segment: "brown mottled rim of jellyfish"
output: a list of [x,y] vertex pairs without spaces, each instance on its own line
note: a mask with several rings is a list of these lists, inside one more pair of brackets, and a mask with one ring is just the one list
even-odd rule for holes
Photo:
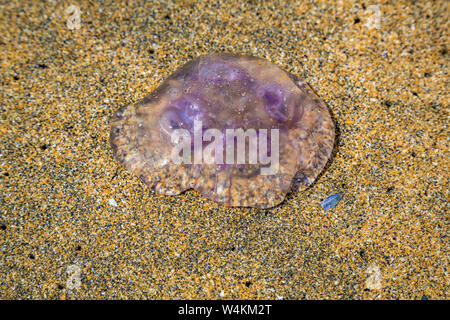
[[[126,168],[139,177],[155,192],[168,195],[176,195],[188,189],[194,189],[207,198],[229,206],[269,208],[281,203],[288,192],[302,190],[312,184],[327,163],[333,149],[335,134],[333,122],[326,106],[307,84],[267,60],[250,56],[227,54],[209,54],[192,60],[174,72],[155,90],[138,103],[126,106],[117,111],[111,121],[110,141],[115,156]],[[224,133],[226,129],[254,129],[279,130],[279,164],[275,174],[261,175],[262,164],[208,164],[204,162],[197,164],[176,164],[170,159],[174,145],[170,137],[174,129],[183,129],[193,136],[194,120],[201,121],[205,129],[217,129]]]

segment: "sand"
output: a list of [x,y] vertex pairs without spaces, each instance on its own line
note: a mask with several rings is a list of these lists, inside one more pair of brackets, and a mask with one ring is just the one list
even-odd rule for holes
[[[373,2],[331,1],[265,2],[226,1],[219,4],[187,1],[119,2],[72,1],[80,10],[81,23],[77,25],[75,9],[67,23],[69,2],[1,1],[0,16],[0,299],[409,299],[447,299],[449,290],[448,195],[448,125],[448,27],[449,5],[447,1],[392,1],[373,6]],[[227,208],[190,191],[176,197],[156,194],[114,160],[109,143],[109,119],[121,106],[141,100],[177,68],[194,57],[213,51],[258,55],[303,78],[329,106],[339,133],[333,157],[318,180],[308,190],[289,195],[282,205],[271,209]],[[338,191],[344,196],[336,207],[324,212],[319,201]]]

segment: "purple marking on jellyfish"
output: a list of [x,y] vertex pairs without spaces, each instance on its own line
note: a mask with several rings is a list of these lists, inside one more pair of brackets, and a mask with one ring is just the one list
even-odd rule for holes
[[269,84],[261,87],[259,91],[259,95],[263,101],[265,111],[273,118],[281,122],[285,122],[289,120],[291,116],[289,111],[289,107],[287,101],[287,92],[281,89],[278,85],[274,84]]
[[173,100],[169,103],[169,109],[177,109],[176,113],[183,123],[184,125],[183,127],[192,131],[193,129],[194,121],[202,121],[204,126],[211,126],[211,121],[210,117],[206,114],[205,110],[209,108],[208,102],[200,96],[191,94],[183,96],[179,99]]
[[171,134],[173,130],[183,128],[184,123],[182,118],[179,114],[179,110],[173,107],[168,107],[161,116],[159,123],[160,123],[161,128],[165,133],[169,135]]
[[248,74],[240,68],[230,63],[220,62],[213,62],[215,63],[206,64],[200,67],[199,75],[199,79],[209,85],[223,85],[235,82],[238,82],[244,85],[250,81]]

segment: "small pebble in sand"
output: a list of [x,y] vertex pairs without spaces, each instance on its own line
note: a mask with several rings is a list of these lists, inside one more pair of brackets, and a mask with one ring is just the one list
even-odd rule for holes
[[339,202],[342,198],[342,197],[340,193],[336,193],[326,198],[321,201],[321,205],[324,210],[327,211],[330,209],[335,207]]
[[366,288],[370,290],[378,290],[382,289],[382,274],[379,266],[373,264],[371,265],[370,265],[366,271],[367,275],[368,273],[369,275],[365,282]]
[[80,289],[81,285],[81,268],[77,265],[76,264],[72,264],[67,267],[67,271],[68,277],[66,283],[67,288],[71,290]]
[[111,206],[117,207],[117,202],[112,198],[110,199],[108,200],[110,201],[108,201]]

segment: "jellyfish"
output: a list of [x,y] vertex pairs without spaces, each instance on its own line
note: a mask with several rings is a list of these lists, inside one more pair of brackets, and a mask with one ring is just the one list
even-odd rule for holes
[[313,183],[325,166],[332,153],[335,137],[334,125],[328,108],[305,82],[268,61],[259,57],[220,53],[201,56],[182,66],[139,102],[120,108],[111,119],[110,141],[115,158],[127,169],[139,177],[150,189],[162,194],[177,195],[188,189],[194,189],[203,196],[227,206],[269,208],[282,203],[288,193],[302,191]]

